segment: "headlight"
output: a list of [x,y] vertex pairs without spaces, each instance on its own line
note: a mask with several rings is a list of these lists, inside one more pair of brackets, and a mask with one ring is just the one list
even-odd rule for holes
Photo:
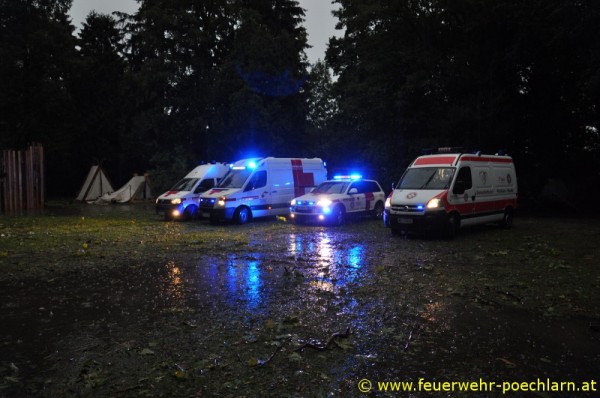
[[317,206],[324,207],[329,207],[332,203],[332,201],[328,199],[322,199],[317,202]]
[[296,199],[293,199],[290,203],[291,206],[296,206]]
[[226,199],[225,197],[221,197],[216,203],[218,206],[223,207],[225,206],[225,199]]
[[431,199],[427,204],[427,209],[440,209],[444,207],[443,201],[439,198],[433,198],[435,199]]
[[181,198],[175,198],[177,199],[172,199],[171,202],[171,204],[176,205],[180,204],[182,202]]
[[384,207],[389,209],[391,206],[391,197],[387,197],[389,198],[386,198],[384,205]]

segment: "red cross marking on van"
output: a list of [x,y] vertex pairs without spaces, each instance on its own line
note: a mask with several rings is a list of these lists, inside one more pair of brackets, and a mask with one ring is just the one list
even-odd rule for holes
[[305,194],[305,187],[310,187],[314,186],[314,173],[304,173],[303,167],[302,160],[298,159],[291,159],[293,177],[294,185],[294,194],[296,198]]

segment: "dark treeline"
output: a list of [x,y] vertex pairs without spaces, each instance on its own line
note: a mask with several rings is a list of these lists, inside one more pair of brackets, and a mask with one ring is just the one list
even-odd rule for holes
[[91,164],[100,161],[118,186],[136,172],[150,171],[156,187],[164,189],[201,160],[232,161],[248,155],[323,157],[332,168],[358,166],[386,184],[397,178],[411,159],[424,147],[461,146],[466,149],[509,153],[515,158],[523,197],[535,197],[550,178],[563,181],[574,194],[600,191],[599,99],[600,95],[600,4],[592,0],[479,0],[336,0],[342,37],[331,38],[325,61],[310,66],[306,58],[307,35],[303,26],[304,11],[295,0],[141,0],[136,15],[90,13],[78,34],[67,15],[72,0],[0,0],[0,147],[18,149],[32,142],[42,142],[47,151],[48,194],[74,194]]

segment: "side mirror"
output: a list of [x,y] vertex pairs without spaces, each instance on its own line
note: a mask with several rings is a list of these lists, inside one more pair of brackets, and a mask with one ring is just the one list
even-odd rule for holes
[[392,187],[392,191],[395,190],[396,184],[395,182],[392,182],[391,187]]
[[351,188],[348,193],[348,194],[352,195],[353,194],[357,194],[358,192],[357,188]]

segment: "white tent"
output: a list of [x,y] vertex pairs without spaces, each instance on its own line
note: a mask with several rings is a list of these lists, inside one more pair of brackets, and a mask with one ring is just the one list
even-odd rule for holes
[[137,200],[147,200],[152,198],[148,175],[147,174],[143,176],[134,176],[123,186],[118,190],[112,193],[108,193],[103,195],[94,202],[98,204],[107,203],[125,203]]
[[94,201],[103,195],[115,191],[101,166],[96,165],[91,167],[83,185],[78,194],[75,200],[82,201]]

